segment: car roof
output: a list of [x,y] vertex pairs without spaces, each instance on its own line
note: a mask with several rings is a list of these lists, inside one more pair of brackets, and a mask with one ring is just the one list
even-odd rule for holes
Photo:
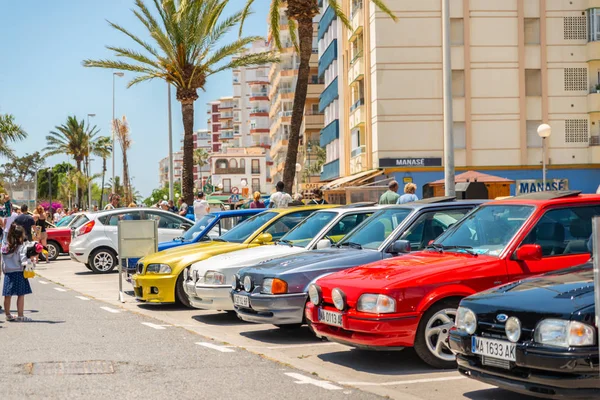
[[294,206],[286,208],[277,208],[261,209],[265,212],[271,211],[283,215],[304,210],[317,210],[333,208],[340,207],[338,205],[325,204],[327,205],[314,205]]
[[453,208],[463,205],[472,206],[477,206],[490,201],[488,200],[474,199],[476,200],[461,200],[433,201],[418,201],[402,204],[385,206],[380,209],[400,208],[398,209],[405,208],[403,209],[410,208],[416,210],[434,208],[444,208],[448,207]]
[[210,214],[215,215],[219,217],[233,216],[246,215],[253,215],[263,211],[265,211],[265,209],[239,209],[237,210],[228,210],[222,211],[210,212]]
[[364,212],[368,212],[370,211],[375,212],[381,210],[386,206],[373,205],[375,206],[348,207],[344,206],[319,210],[316,212],[334,212],[340,214],[347,214],[359,212],[363,211]]
[[188,219],[175,213],[157,208],[151,207],[123,207],[110,210],[101,210],[93,212],[84,212],[83,214],[91,216],[95,218],[98,218],[106,215],[110,215],[126,211],[143,211],[160,212],[169,213],[175,216],[188,220]]
[[531,193],[531,194],[516,196],[500,200],[496,200],[489,203],[491,205],[500,204],[513,205],[517,204],[539,206],[562,204],[571,204],[595,202],[600,202],[600,195],[596,194],[583,194],[579,191],[546,191],[548,192]]

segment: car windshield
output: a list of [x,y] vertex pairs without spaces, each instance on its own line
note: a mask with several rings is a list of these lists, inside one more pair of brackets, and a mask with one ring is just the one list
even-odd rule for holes
[[465,248],[478,254],[486,254],[492,256],[499,256],[516,233],[530,216],[534,210],[533,206],[513,205],[491,205],[481,207],[469,215],[437,239],[434,245],[443,249],[451,248],[459,250]]
[[318,212],[311,215],[305,219],[281,238],[281,242],[298,247],[304,247],[309,244],[312,239],[330,222],[336,217],[337,213],[331,212]]
[[75,218],[75,215],[70,215],[62,218],[57,222],[55,226],[58,227],[64,227],[68,226],[71,221]]
[[243,243],[254,233],[266,223],[280,214],[273,212],[262,212],[237,225],[221,236],[216,240],[237,243]]
[[376,250],[405,218],[414,210],[411,208],[393,208],[384,210],[375,214],[364,223],[348,234],[339,244],[340,247],[345,246],[359,248]]
[[197,238],[200,233],[217,217],[212,214],[207,214],[199,220],[189,229],[183,234],[182,239],[184,241],[190,241]]

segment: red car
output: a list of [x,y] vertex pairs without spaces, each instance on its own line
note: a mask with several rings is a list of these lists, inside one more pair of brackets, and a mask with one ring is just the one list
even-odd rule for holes
[[69,254],[69,247],[71,240],[71,227],[79,218],[84,213],[78,213],[66,217],[57,224],[57,227],[52,227],[47,229],[47,244],[49,259],[51,261],[55,261],[60,254]]
[[[309,288],[310,301],[306,308],[305,314],[317,336],[361,348],[384,350],[400,350],[406,347],[414,347],[418,355],[427,363],[438,368],[455,368],[455,357],[447,345],[448,332],[454,323],[456,311],[460,299],[486,289],[542,273],[582,264],[590,258],[588,240],[592,233],[591,224],[592,217],[600,214],[600,195],[581,195],[577,192],[544,192],[484,204],[449,229],[424,251],[376,262],[329,275],[320,279]],[[396,243],[392,245],[402,249],[407,243]],[[411,241],[411,234],[403,236]]]

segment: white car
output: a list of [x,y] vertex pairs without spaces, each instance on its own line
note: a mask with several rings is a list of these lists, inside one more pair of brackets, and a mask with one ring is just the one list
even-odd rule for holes
[[85,264],[87,268],[96,273],[109,273],[118,265],[117,251],[118,247],[118,220],[158,220],[158,242],[170,241],[182,235],[185,230],[193,226],[193,221],[170,212],[154,208],[120,208],[114,210],[86,213],[76,221],[72,227],[72,239],[70,244],[69,253],[72,260]]
[[184,271],[184,289],[192,306],[201,309],[230,311],[234,310],[230,295],[232,277],[242,268],[276,258],[313,250],[327,248],[338,241],[380,208],[375,206],[358,208],[354,207],[344,207],[321,210],[315,212],[301,222],[280,239],[275,245],[255,247],[215,256],[193,264]]

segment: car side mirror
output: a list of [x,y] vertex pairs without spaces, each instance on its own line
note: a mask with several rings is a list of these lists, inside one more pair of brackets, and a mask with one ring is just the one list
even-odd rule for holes
[[317,243],[316,248],[317,250],[326,249],[331,247],[331,242],[327,239],[322,239]]
[[273,238],[271,234],[267,233],[261,233],[255,240],[256,242],[260,244],[264,244],[271,243],[273,240]]
[[388,253],[395,254],[403,254],[410,253],[411,251],[411,245],[409,241],[405,240],[396,240],[388,249]]
[[541,246],[536,244],[527,244],[523,245],[517,249],[512,258],[519,261],[539,261],[542,259],[543,255]]

